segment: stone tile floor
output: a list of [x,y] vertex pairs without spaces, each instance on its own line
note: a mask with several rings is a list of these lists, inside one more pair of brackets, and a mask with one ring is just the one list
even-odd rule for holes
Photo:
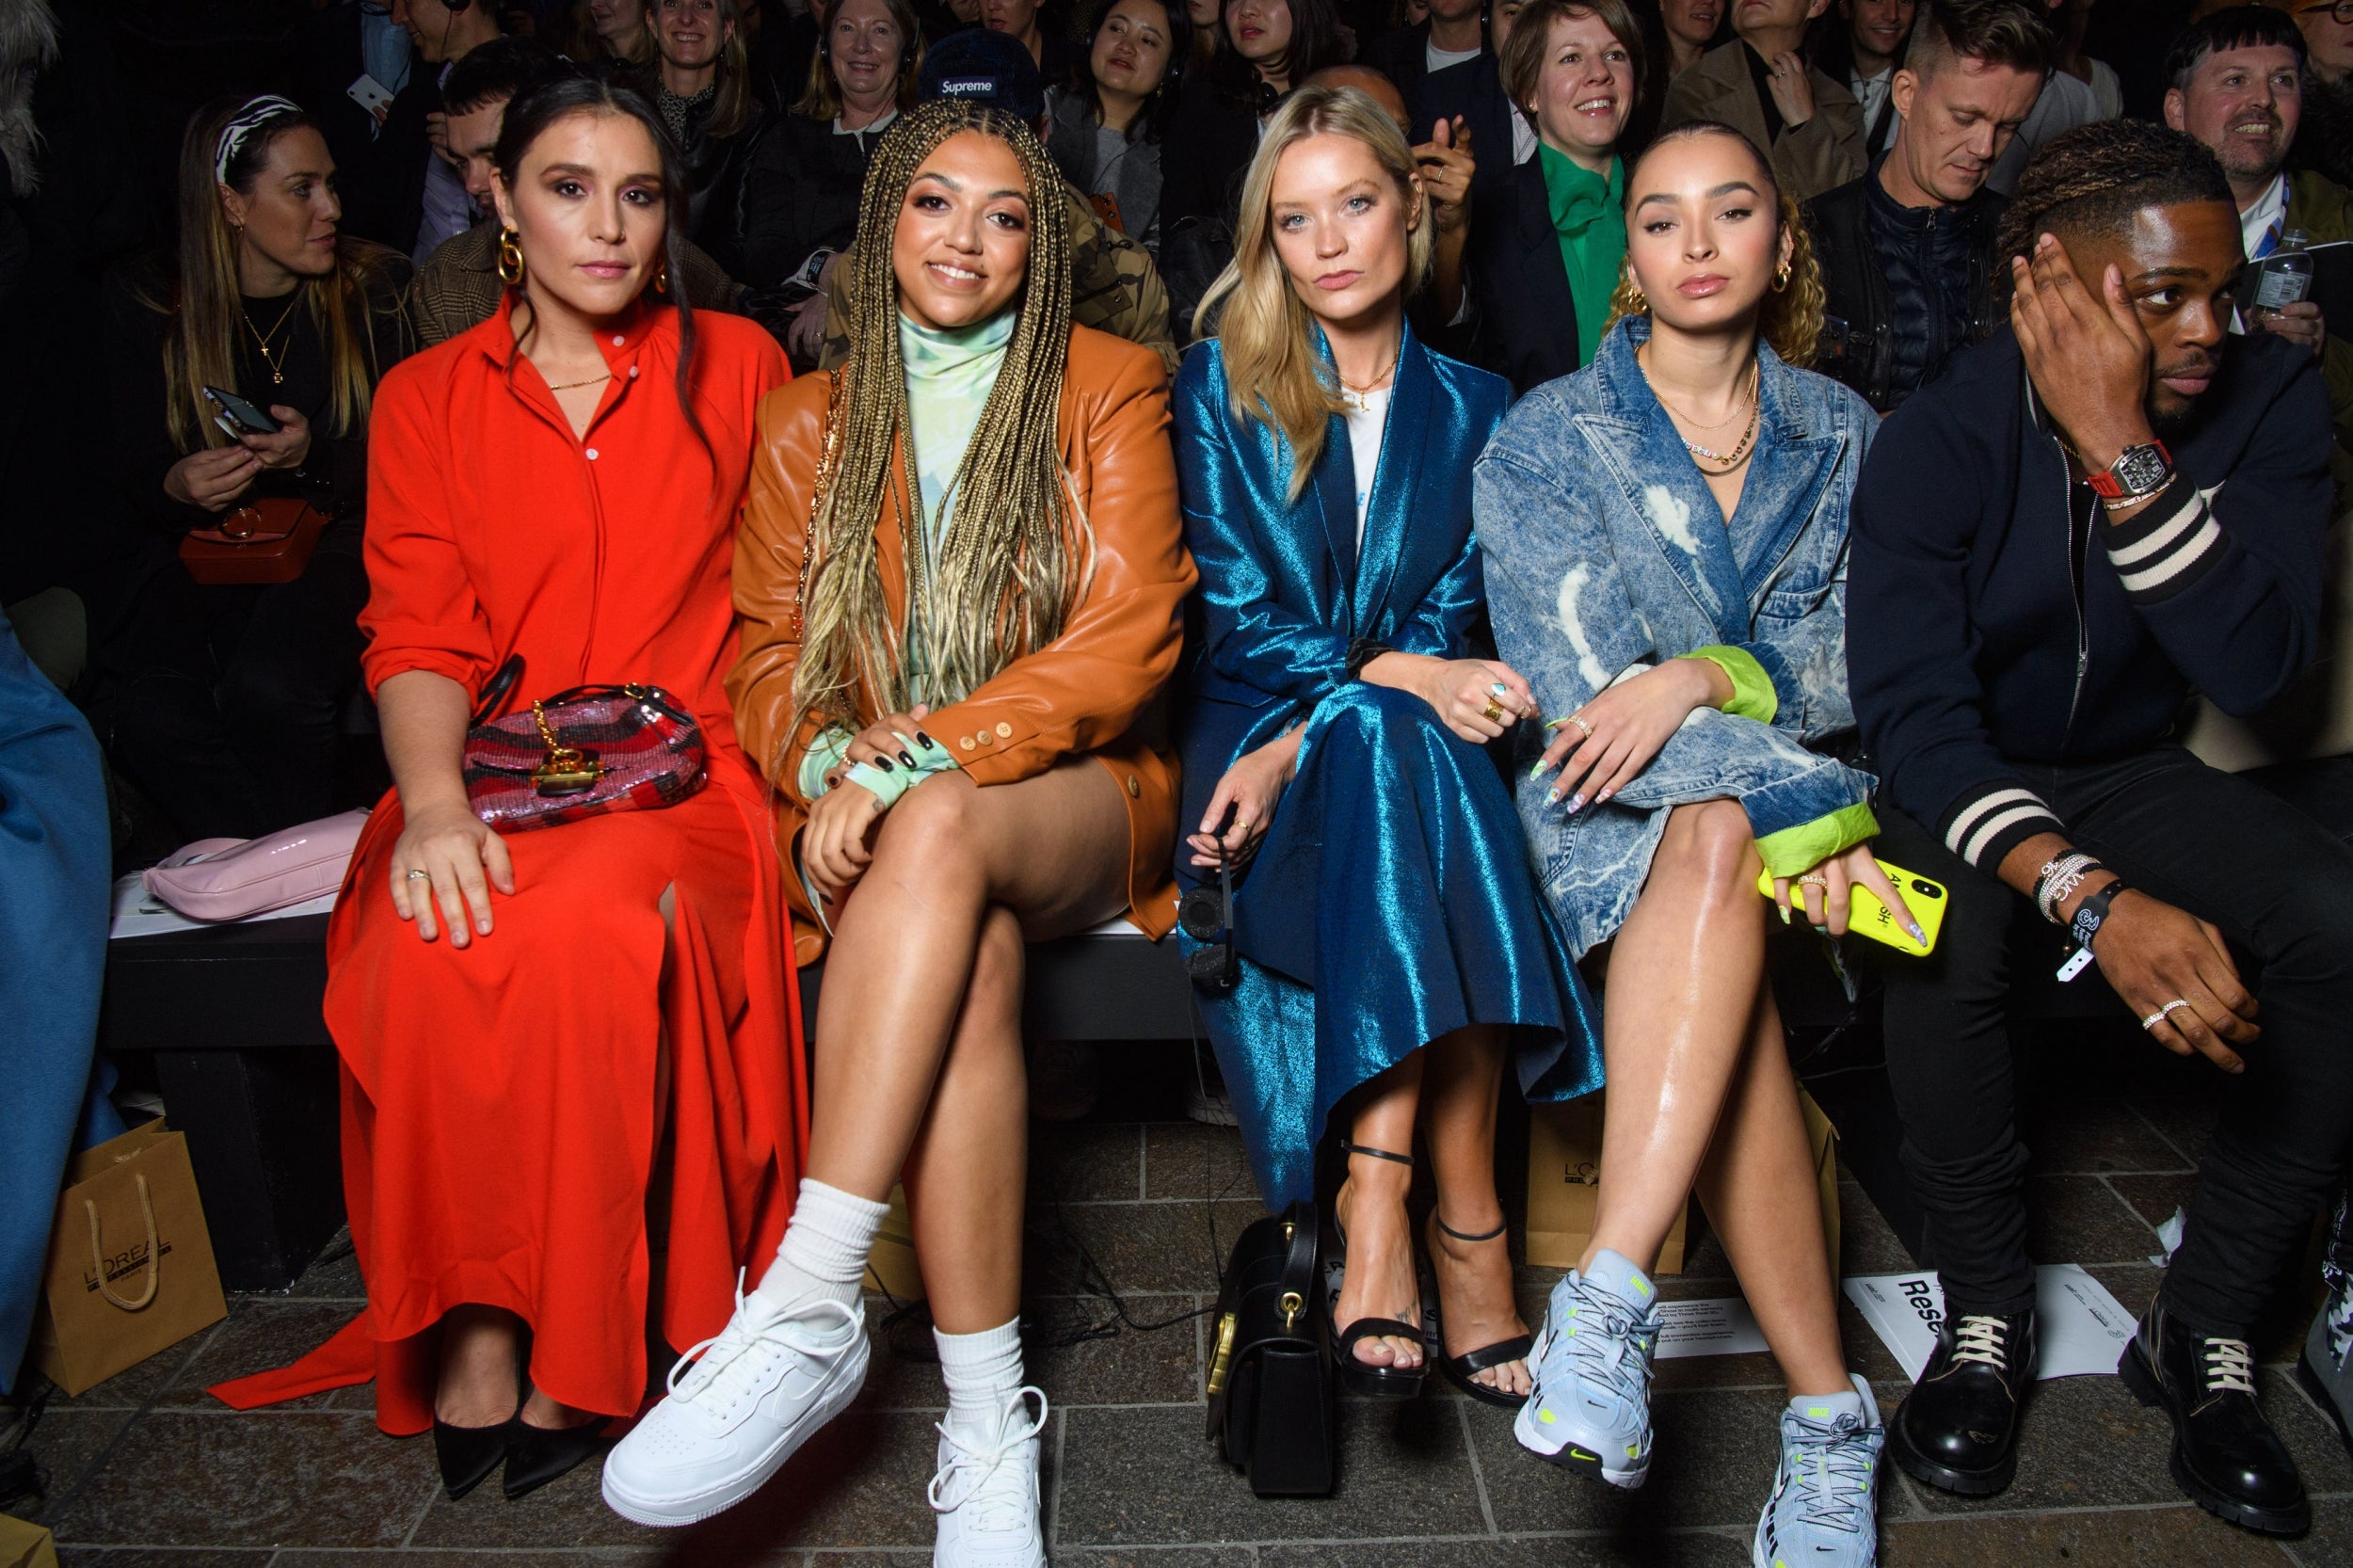
[[[1548,1468],[1515,1448],[1504,1413],[1436,1392],[1406,1406],[1345,1405],[1340,1495],[1325,1501],[1259,1501],[1203,1442],[1205,1321],[1222,1250],[1256,1209],[1237,1135],[1183,1122],[1109,1119],[1129,1106],[1085,1123],[1040,1129],[1032,1199],[1032,1377],[1053,1400],[1045,1471],[1054,1562],[1073,1568],[1573,1568],[1740,1564],[1774,1465],[1773,1415],[1783,1396],[1767,1356],[1721,1357],[1661,1364],[1657,1465],[1645,1490],[1619,1495]],[[32,1439],[50,1486],[41,1510],[72,1568],[517,1568],[652,1564],[872,1568],[926,1563],[936,1372],[884,1345],[860,1404],[753,1502],[709,1525],[671,1535],[633,1528],[601,1507],[593,1465],[515,1505],[488,1486],[456,1506],[440,1496],[426,1440],[392,1441],[373,1429],[366,1388],[322,1395],[274,1411],[236,1416],[201,1393],[207,1383],[286,1361],[320,1341],[361,1304],[349,1258],[318,1266],[288,1295],[237,1297],[224,1323],[86,1394],[50,1401]],[[2241,1532],[2184,1503],[2166,1476],[2167,1426],[2107,1376],[2042,1384],[2031,1409],[2019,1481],[2003,1496],[1969,1502],[1922,1488],[1890,1469],[1882,1486],[1882,1560],[1893,1568],[1945,1564],[2353,1564],[2353,1462],[2286,1371],[2302,1320],[2290,1313],[2265,1351],[2266,1403],[2319,1499],[2310,1536],[2281,1543]],[[2137,1102],[2089,1091],[2054,1106],[2036,1133],[2036,1256],[2085,1263],[2135,1312],[2154,1287],[2153,1226],[2181,1201],[2214,1098],[2195,1091]],[[1847,1272],[1909,1269],[1911,1258],[1860,1186],[1841,1182]],[[1907,1384],[1888,1355],[1849,1309],[1848,1350],[1891,1412]],[[1722,1248],[1700,1232],[1673,1296],[1731,1294]],[[1117,1288],[1130,1328],[1083,1336],[1116,1320],[1112,1302],[1080,1287],[1082,1256]],[[1531,1321],[1552,1274],[1522,1271]]]

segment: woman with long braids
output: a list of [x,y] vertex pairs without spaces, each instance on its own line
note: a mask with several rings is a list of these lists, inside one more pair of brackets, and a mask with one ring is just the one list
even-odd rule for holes
[[[1235,984],[1200,1001],[1268,1205],[1312,1196],[1325,1128],[1341,1180],[1333,1208],[1348,1256],[1332,1306],[1334,1352],[1346,1385],[1375,1397],[1411,1397],[1425,1380],[1425,1316],[1442,1306],[1443,1374],[1475,1399],[1513,1408],[1529,1386],[1494,1167],[1498,1089],[1508,1062],[1531,1096],[1566,1099],[1599,1087],[1601,1056],[1583,992],[1526,867],[1508,792],[1482,748],[1536,706],[1525,680],[1472,644],[1484,603],[1470,520],[1472,463],[1509,406],[1507,383],[1430,352],[1405,324],[1406,300],[1429,274],[1434,225],[1409,147],[1385,111],[1360,90],[1309,85],[1278,107],[1247,175],[1236,257],[1202,306],[1220,314],[1216,339],[1189,357],[1177,381],[1176,424],[1188,539],[1202,571],[1203,640],[1183,720],[1187,794],[1178,872],[1212,908],[1245,872],[1215,925],[1233,932]],[[1420,1247],[1405,1210],[1418,1133],[1426,1142],[1437,1199]],[[1415,1260],[1427,1256],[1436,1300],[1424,1300]]]
[[1544,696],[1551,722],[1520,731],[1518,802],[1532,860],[1577,956],[1601,980],[1609,1096],[1593,1238],[1556,1288],[1529,1359],[1536,1384],[1514,1432],[1537,1455],[1621,1487],[1641,1486],[1651,1463],[1650,1372],[1660,1322],[1649,1269],[1695,1186],[1788,1383],[1778,1480],[1756,1528],[1754,1561],[1862,1568],[1875,1560],[1876,1465],[1884,1432],[1868,1384],[1846,1371],[1811,1154],[1764,959],[1769,909],[1843,934],[1852,885],[1865,885],[1917,938],[1919,930],[1871,854],[1870,777],[1815,749],[1854,727],[1845,681],[1846,514],[1877,418],[1855,393],[1807,370],[1821,326],[1821,288],[1796,207],[1751,144],[1730,127],[1700,120],[1665,133],[1626,175],[1627,266],[1599,353],[1586,369],[1539,388],[1515,407],[1477,465],[1475,512],[1498,648]]
[[[103,678],[97,716],[117,765],[187,837],[253,837],[331,811],[339,718],[358,677],[362,640],[355,623],[367,591],[361,547],[370,408],[379,378],[416,345],[401,299],[409,266],[397,253],[341,234],[335,164],[315,120],[286,98],[218,100],[190,119],[178,167],[180,238],[171,264],[151,275],[127,269],[109,278],[106,329],[113,469],[139,534],[120,566],[123,600],[114,633],[98,650]],[[190,531],[213,531],[258,498],[297,499],[332,517],[297,579],[280,584],[198,584],[178,552]],[[276,422],[275,431],[248,430],[225,417],[205,388],[232,392]]]
[[813,1068],[819,1091],[806,1178],[783,1245],[724,1333],[673,1370],[669,1396],[616,1448],[603,1472],[607,1503],[639,1523],[683,1526],[745,1498],[857,1393],[869,1354],[858,1285],[893,1182],[904,1178],[949,1398],[933,1485],[939,1568],[1042,1566],[1038,1457],[1046,1399],[1024,1385],[1018,1323],[1027,1108],[1020,1022],[1024,942],[1080,931],[1122,913],[1157,936],[1172,924],[1176,772],[1154,705],[1179,655],[1181,603],[1194,577],[1179,536],[1162,367],[1151,352],[1069,323],[1068,234],[1062,177],[1028,126],[992,107],[947,98],[920,106],[888,132],[870,168],[850,288],[857,300],[853,355],[836,374],[798,380],[765,403],[734,577],[743,647],[729,681],[746,747],[770,778],[808,958],[832,936]]
[[[737,1271],[776,1245],[791,1204],[804,1139],[796,989],[788,984],[782,876],[767,848],[765,792],[739,745],[724,683],[732,633],[729,568],[760,399],[788,376],[774,341],[743,318],[694,312],[664,287],[680,269],[683,180],[650,104],[590,77],[531,88],[508,104],[494,158],[504,296],[496,316],[405,363],[381,388],[372,458],[366,675],[378,702],[395,789],[370,819],[329,928],[326,1016],[343,1060],[345,1191],[369,1309],[298,1366],[219,1390],[242,1406],[375,1378],[378,1426],[397,1435],[432,1429],[444,1484],[458,1498],[502,1465],[508,1497],[544,1484],[594,1453],[609,1418],[634,1414],[644,1397],[648,1293],[670,1342],[686,1345],[727,1323]],[[470,712],[486,701],[505,712],[583,683],[645,683],[669,692],[701,726],[707,783],[676,804],[501,834],[474,815],[460,769]],[[520,680],[502,694],[492,676],[519,658]],[[666,1248],[648,1240],[648,1209],[661,1214]]]

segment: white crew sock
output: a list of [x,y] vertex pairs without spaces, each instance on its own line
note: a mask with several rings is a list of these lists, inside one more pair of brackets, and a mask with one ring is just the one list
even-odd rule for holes
[[778,1309],[812,1296],[835,1300],[848,1306],[856,1306],[867,1261],[881,1224],[888,1210],[887,1204],[868,1200],[804,1176],[794,1210],[776,1257],[760,1281],[753,1294]]
[[959,1336],[934,1330],[950,1401],[948,1424],[983,1441],[993,1440],[1001,1430],[1004,1416],[1023,1384],[1024,1367],[1017,1318],[992,1329]]

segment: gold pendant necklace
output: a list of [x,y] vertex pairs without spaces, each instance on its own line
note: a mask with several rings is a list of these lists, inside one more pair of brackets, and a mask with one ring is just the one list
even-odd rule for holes
[[249,313],[240,310],[241,317],[253,337],[270,373],[273,385],[283,385],[283,349],[273,355],[269,341],[287,326],[295,310],[300,301],[301,294],[298,286],[286,309],[266,335],[254,326]]

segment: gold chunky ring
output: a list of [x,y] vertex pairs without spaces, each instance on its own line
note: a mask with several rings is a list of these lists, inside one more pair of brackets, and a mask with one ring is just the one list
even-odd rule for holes
[[1817,875],[1807,874],[1798,879],[1801,885],[1811,885],[1822,888],[1827,891],[1827,880]]
[[1593,726],[1579,714],[1573,714],[1568,717],[1567,722],[1577,727],[1588,740],[1592,739],[1594,733]]
[[1491,696],[1483,709],[1483,715],[1490,723],[1501,724],[1505,717],[1505,711],[1496,699]]

